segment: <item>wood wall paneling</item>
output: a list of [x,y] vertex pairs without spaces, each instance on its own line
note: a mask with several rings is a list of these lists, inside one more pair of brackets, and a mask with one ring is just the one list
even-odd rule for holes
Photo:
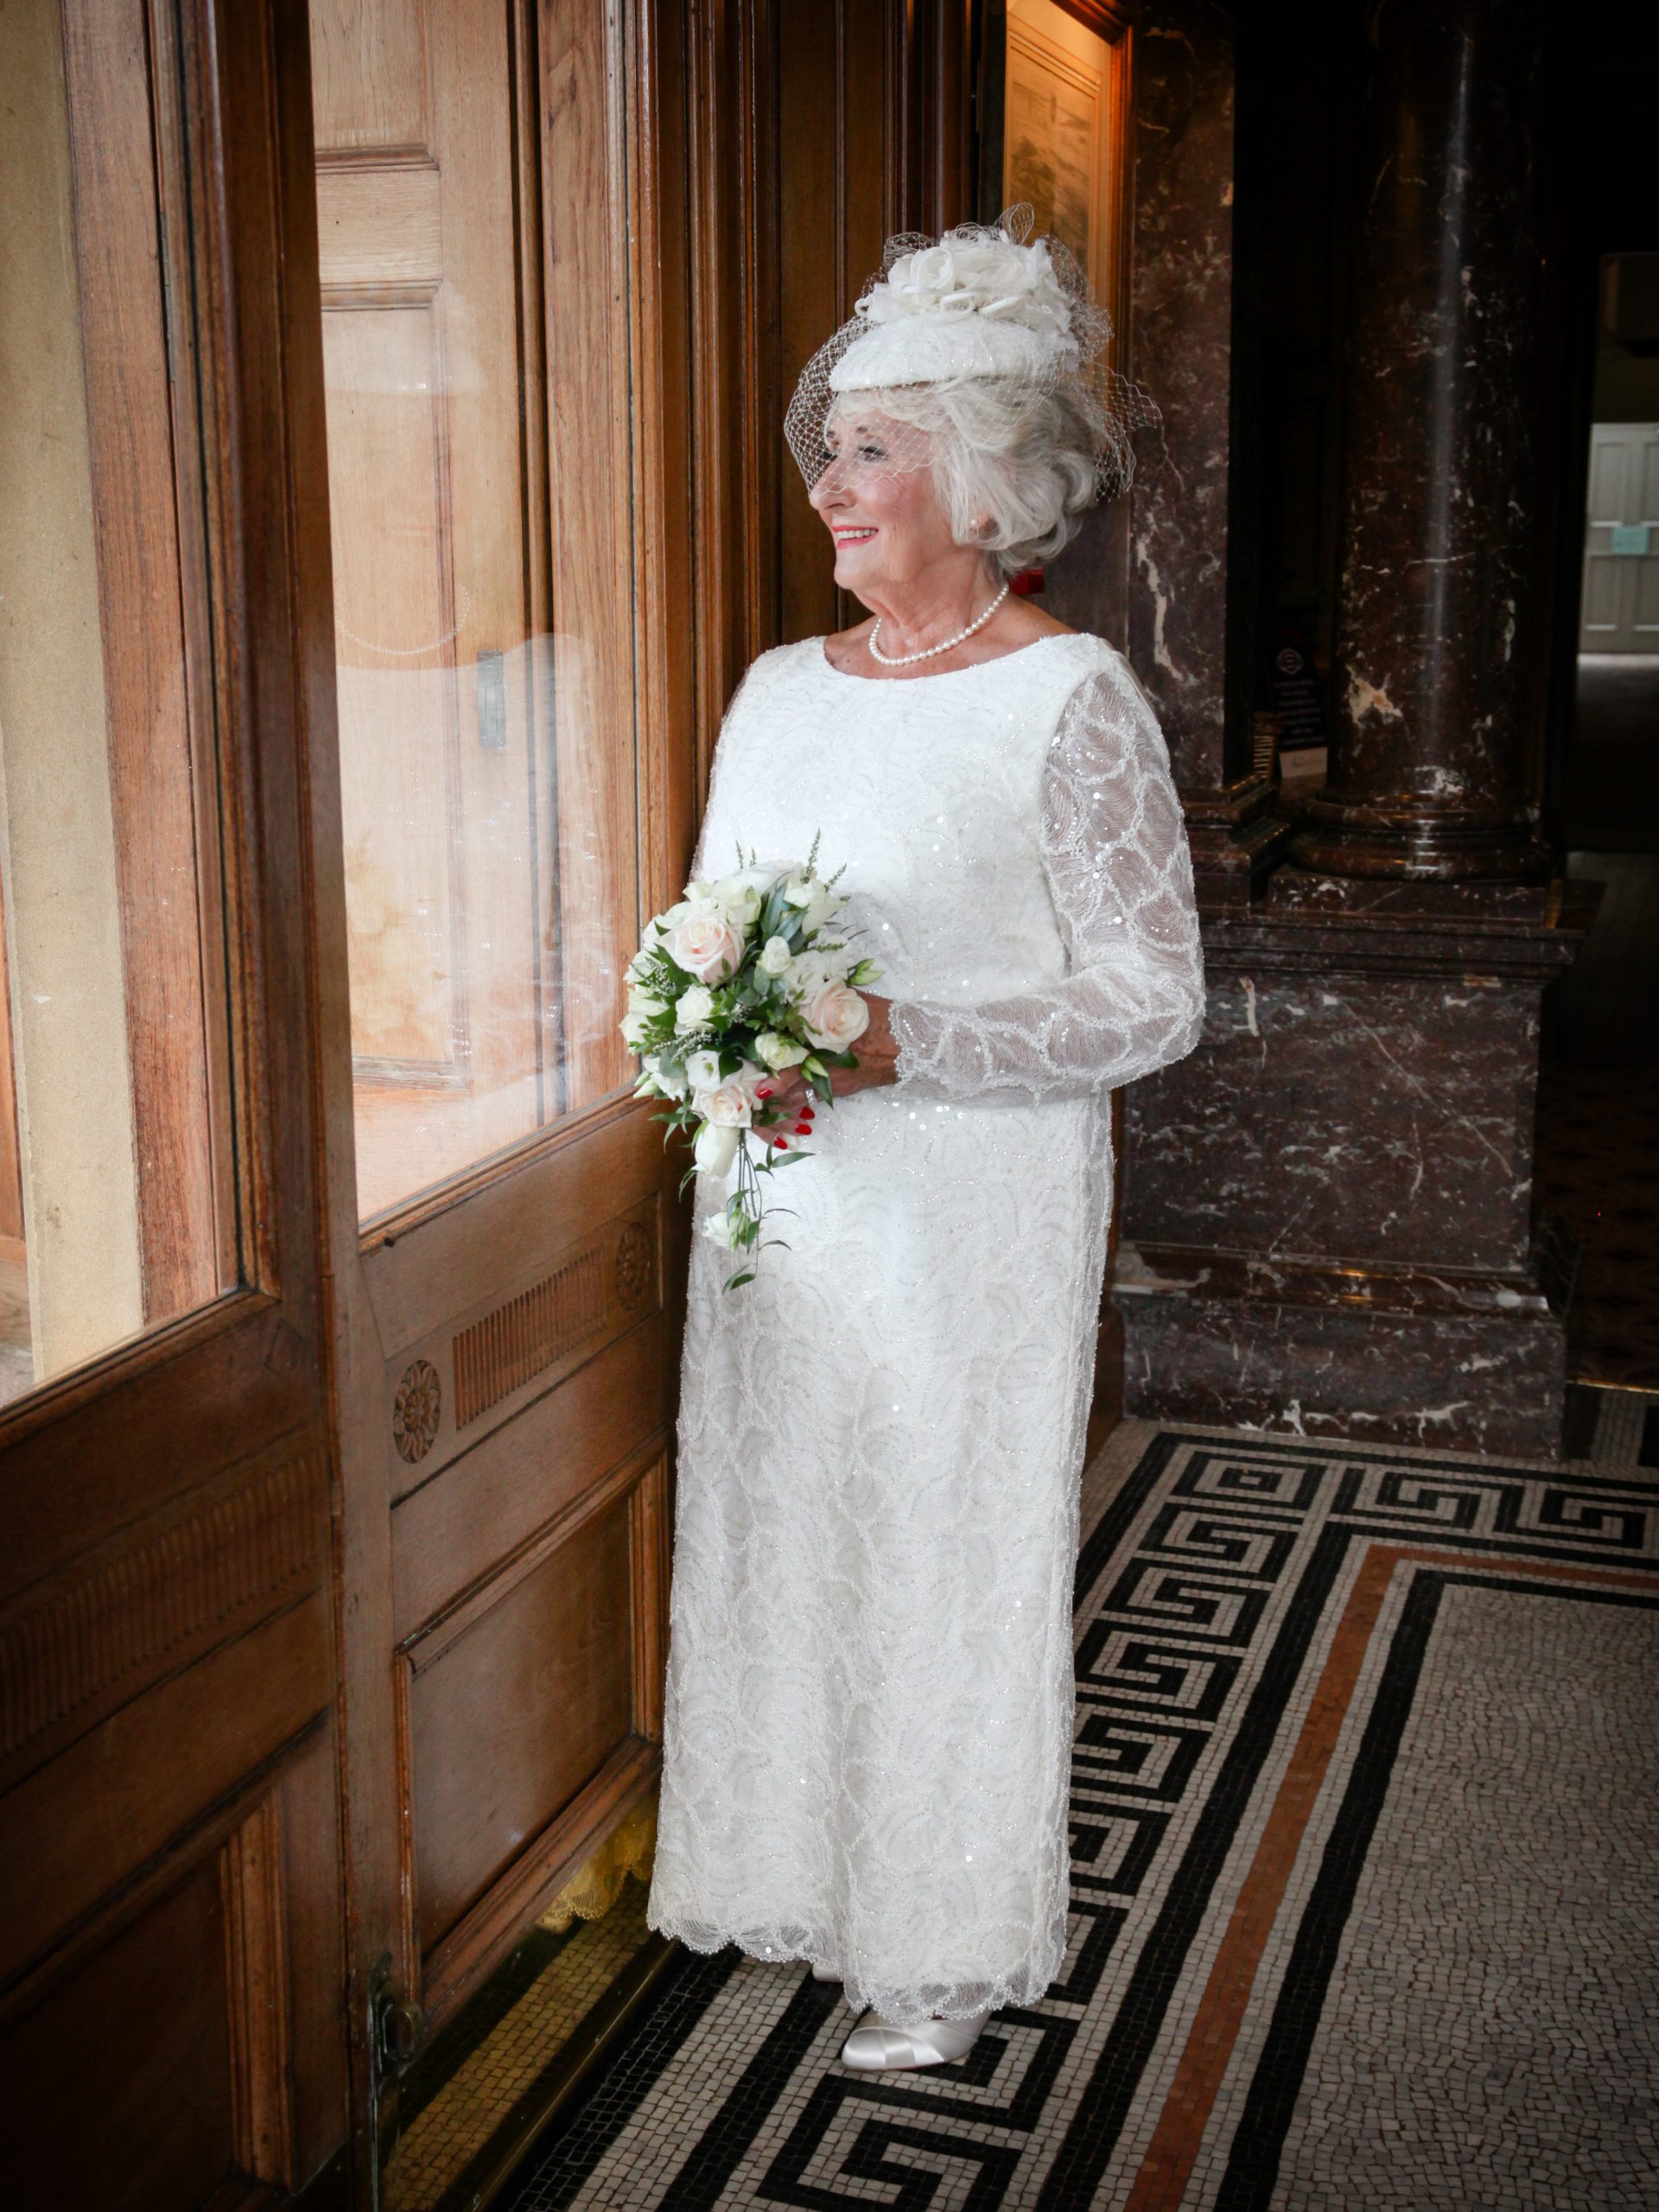
[[543,1143],[486,1169],[462,1186],[402,1216],[391,1233],[372,1232],[363,1243],[368,1294],[388,1362],[460,1314],[485,1310],[503,1288],[530,1279],[549,1250],[549,1224],[561,1241],[580,1240],[662,1185],[664,1152],[662,1128],[630,1101],[620,1098],[555,1131]]
[[505,1868],[477,1904],[423,1961],[421,1988],[428,2019],[436,2024],[453,2016],[522,1940],[526,1929],[653,1788],[660,1773],[660,1755],[657,1747],[627,1736],[550,1827]]
[[293,2174],[293,2124],[289,2079],[289,1957],[281,1853],[282,1827],[275,1802],[269,1796],[259,1802],[226,1840],[219,1863],[223,1912],[233,2150],[237,2166],[257,2179],[291,2187]]
[[37,1971],[0,1999],[0,2168],[19,2211],[111,2203],[162,2212],[192,2204],[268,2202],[315,2170],[344,2137],[346,2112],[340,2049],[310,2030],[338,2007],[341,1958],[332,1804],[335,1771],[329,1730],[317,1727],[289,1755],[152,1863],[132,1886],[87,1918]]
[[705,704],[717,715],[750,658],[768,645],[840,626],[859,612],[836,593],[826,536],[782,437],[783,415],[802,365],[849,314],[866,281],[880,269],[886,238],[906,229],[938,230],[974,217],[970,17],[966,0],[836,0],[814,9],[759,4],[712,12],[698,59],[701,134],[693,155],[700,240],[696,310],[709,388],[699,404],[699,425],[714,490],[704,520],[704,588],[712,607],[742,611],[742,623],[725,630],[724,687]]
[[654,1316],[497,1428],[467,1453],[464,1485],[440,1478],[415,1489],[396,1509],[393,1567],[397,1632],[402,1639],[433,1617],[458,1593],[482,1581],[553,1520],[592,1492],[623,1458],[651,1444],[668,1426],[673,1411],[672,1329],[664,1318]]
[[423,1953],[433,1949],[533,1837],[565,1806],[629,1732],[632,1711],[626,1511],[616,1509],[590,1520],[526,1573],[499,1579],[459,1628],[435,1634],[413,1649],[409,1690],[412,1802],[419,1936]]
[[445,2018],[522,1935],[525,1924],[637,1799],[658,1770],[665,1581],[662,1536],[666,1518],[666,1465],[659,1446],[641,1451],[591,1488],[427,1628],[405,1643],[400,1678],[406,1895],[411,1915],[410,1941],[422,1961],[421,2001],[432,2020]]
[[212,1856],[199,1860],[174,1888],[109,1941],[85,1966],[0,2033],[0,2075],[5,2080],[5,2165],[20,2212],[43,2212],[46,2206],[109,2208],[111,2212],[159,2212],[162,2206],[202,2206],[237,2172],[237,2132],[227,2017],[227,1924],[219,1866]]
[[260,1466],[237,1467],[52,1576],[41,1578],[0,1616],[0,1779],[17,1781],[123,1703],[239,1630],[318,1586],[321,1578],[324,1532],[315,1506],[325,1471],[321,1452],[314,1446],[296,1453],[279,1449]]
[[[467,1484],[474,1478],[474,1459],[484,1440],[659,1309],[661,1278],[660,1194],[654,1195],[577,1240],[566,1240],[553,1224],[528,1282],[509,1276],[491,1289],[482,1309],[458,1306],[442,1318],[435,1335],[398,1352],[387,1365],[386,1460],[389,1491],[395,1503],[443,1478],[450,1465],[465,1461]],[[619,1406],[614,1415],[626,1427],[633,1415]]]
[[[0,1797],[0,1862],[7,1870],[8,1909],[0,1934],[0,1979],[14,1980],[38,1967],[57,1939],[119,1886],[133,1868],[161,1853],[255,1769],[281,1758],[326,1707],[331,1688],[326,1605],[320,1592],[279,1613],[147,1692]],[[41,1835],[54,1839],[50,1852],[38,1847]]]

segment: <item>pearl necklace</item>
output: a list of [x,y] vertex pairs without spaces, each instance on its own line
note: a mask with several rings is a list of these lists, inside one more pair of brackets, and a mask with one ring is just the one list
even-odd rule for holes
[[1008,595],[1011,583],[1006,580],[1001,588],[981,615],[953,636],[931,647],[905,655],[893,657],[881,652],[878,642],[882,618],[877,619],[867,641],[873,657],[883,666],[898,667],[912,664],[944,653],[968,639],[988,623]]

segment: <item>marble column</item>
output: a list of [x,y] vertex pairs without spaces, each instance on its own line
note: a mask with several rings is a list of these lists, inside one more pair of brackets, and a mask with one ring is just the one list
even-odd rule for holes
[[1540,256],[1530,199],[1542,24],[1538,0],[1392,0],[1368,13],[1369,52],[1359,115],[1348,353],[1342,556],[1328,788],[1311,803],[1292,851],[1300,868],[1338,876],[1433,881],[1542,880],[1550,866],[1522,785],[1522,624],[1532,508]]
[[1162,410],[1160,433],[1147,440],[1129,500],[1129,565],[1125,648],[1159,714],[1185,810],[1200,894],[1207,906],[1245,903],[1287,840],[1287,827],[1270,815],[1271,785],[1253,766],[1251,652],[1229,635],[1238,607],[1252,599],[1248,566],[1254,541],[1253,518],[1240,507],[1241,460],[1234,441],[1234,22],[1212,0],[1148,0],[1138,16],[1135,68],[1135,227],[1131,277],[1133,366]]
[[[1534,0],[1388,0],[1364,14],[1370,43],[1358,138],[1336,720],[1328,791],[1298,823],[1293,854],[1217,869],[1217,846],[1243,843],[1231,819],[1224,701],[1248,668],[1249,639],[1230,636],[1224,683],[1212,652],[1196,686],[1189,627],[1217,639],[1221,588],[1192,550],[1191,480],[1154,479],[1135,513],[1141,618],[1130,653],[1163,713],[1193,831],[1208,980],[1208,1019],[1198,1050],[1126,1094],[1122,1199],[1112,1297],[1123,1325],[1128,1412],[1308,1434],[1542,1455],[1560,1442],[1573,1255],[1531,1203],[1541,993],[1575,952],[1584,918],[1564,906],[1533,830],[1522,781],[1518,632],[1529,543],[1532,286],[1530,108],[1539,30]],[[1230,65],[1230,40],[1197,8],[1184,17],[1194,48],[1162,69],[1149,41],[1151,208],[1136,233],[1157,256],[1167,234],[1171,300],[1198,257],[1162,210],[1217,192],[1212,138],[1173,126],[1173,91],[1210,85]],[[1213,438],[1229,417],[1226,384],[1207,359],[1196,390],[1175,381],[1180,439]],[[1157,259],[1137,284],[1137,364],[1143,362],[1140,302],[1156,294]],[[1219,245],[1205,271],[1211,298],[1229,273]],[[1181,356],[1180,311],[1173,308],[1163,356]],[[1188,311],[1200,347],[1213,324]]]

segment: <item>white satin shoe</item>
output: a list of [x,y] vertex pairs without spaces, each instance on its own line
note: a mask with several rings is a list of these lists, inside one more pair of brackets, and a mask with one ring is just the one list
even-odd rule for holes
[[963,2019],[931,2019],[912,2029],[897,2026],[873,2012],[848,2036],[841,2049],[841,2062],[855,2070],[883,2071],[915,2069],[959,2060],[970,2050],[991,2016],[988,2009]]
[[841,1982],[844,1977],[836,1971],[824,1967],[814,1963],[811,1968],[811,1978],[819,1982]]

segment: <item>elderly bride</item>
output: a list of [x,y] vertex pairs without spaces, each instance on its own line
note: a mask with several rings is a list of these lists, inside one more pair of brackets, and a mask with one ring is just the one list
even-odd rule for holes
[[[696,870],[798,860],[815,837],[882,982],[828,1112],[786,1077],[813,1155],[777,1185],[791,1210],[754,1281],[726,1294],[730,1254],[696,1241],[683,1363],[662,1796],[649,1923],[701,1951],[734,1942],[760,1960],[804,1959],[868,2014],[841,2046],[849,2067],[893,2070],[961,2058],[995,2007],[1038,2000],[1062,1968],[1068,1934],[1068,1776],[1074,1707],[1071,1615],[1082,1464],[1110,1200],[1109,1092],[1192,1050],[1203,1017],[1202,967],[1182,817],[1157,723],[1120,652],[1009,594],[1013,575],[1058,552],[1099,491],[1126,480],[1137,393],[1103,367],[1104,321],[1062,248],[1026,238],[1027,210],[929,241],[896,238],[854,315],[810,363],[790,408],[790,441],[834,546],[836,580],[871,611],[858,625],[763,654],[743,680],[721,728]],[[732,1177],[699,1174],[698,1215],[716,1219]]]

